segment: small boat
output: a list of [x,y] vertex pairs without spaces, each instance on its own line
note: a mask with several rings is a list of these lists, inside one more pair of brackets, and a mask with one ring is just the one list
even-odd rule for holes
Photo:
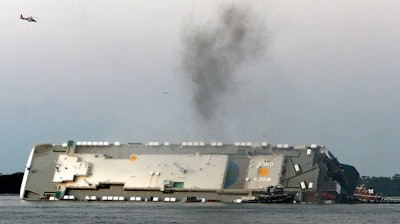
[[195,196],[187,196],[189,197],[182,198],[182,202],[192,203],[201,202],[205,202],[205,199],[203,198],[199,198]]
[[355,202],[364,203],[378,203],[382,202],[382,197],[374,194],[374,189],[370,188],[368,189],[363,185],[358,187],[357,187],[354,194],[353,194],[355,201]]
[[293,203],[294,199],[294,194],[288,194],[284,193],[284,191],[283,187],[277,186],[269,186],[265,192],[253,198],[242,198],[239,203]]

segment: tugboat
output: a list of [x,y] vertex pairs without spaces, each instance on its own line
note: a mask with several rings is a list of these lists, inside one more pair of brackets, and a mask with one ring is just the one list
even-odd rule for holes
[[293,203],[294,199],[294,195],[292,194],[285,194],[284,191],[283,187],[277,186],[269,186],[265,192],[261,194],[254,198],[248,199],[249,198],[244,198],[240,200],[240,203]]
[[353,196],[356,203],[381,203],[382,201],[382,197],[374,194],[374,189],[370,188],[371,189],[366,189],[364,185],[357,187]]

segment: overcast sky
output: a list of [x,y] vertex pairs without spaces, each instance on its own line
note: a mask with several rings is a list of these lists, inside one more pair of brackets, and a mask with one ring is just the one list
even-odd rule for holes
[[[400,100],[400,1],[228,1],[206,0],[198,1],[176,0],[167,1],[89,0],[54,1],[50,0],[30,1],[1,0],[0,4],[1,26],[0,49],[0,173],[23,172],[31,148],[38,143],[60,144],[69,140],[81,141],[138,142],[154,141],[180,143],[184,141],[221,141],[225,143],[240,141],[267,141],[272,144],[286,143],[291,145],[304,143],[324,145],[343,163],[354,165],[363,176],[392,176],[399,172]],[[248,38],[237,44],[232,43],[222,19],[228,9],[234,9],[233,20]],[[38,23],[31,23],[19,19],[19,14],[36,17]],[[200,76],[208,68],[212,68],[209,79]],[[226,75],[214,80],[213,72]],[[199,80],[208,83],[203,90]]]

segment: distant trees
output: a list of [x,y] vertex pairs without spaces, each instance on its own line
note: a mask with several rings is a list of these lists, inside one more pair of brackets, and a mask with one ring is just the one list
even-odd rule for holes
[[18,194],[21,186],[22,180],[24,173],[16,173],[8,175],[4,175],[0,173],[0,194]]
[[396,174],[392,177],[376,177],[362,176],[361,179],[361,184],[364,184],[366,188],[372,188],[375,190],[375,194],[383,196],[400,196],[400,174]]

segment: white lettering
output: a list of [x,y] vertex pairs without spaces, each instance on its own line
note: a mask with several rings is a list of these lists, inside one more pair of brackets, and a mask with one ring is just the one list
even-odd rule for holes
[[254,180],[256,182],[270,182],[271,181],[271,177],[255,177]]
[[263,162],[262,165],[267,167],[271,167],[275,164],[272,162]]

